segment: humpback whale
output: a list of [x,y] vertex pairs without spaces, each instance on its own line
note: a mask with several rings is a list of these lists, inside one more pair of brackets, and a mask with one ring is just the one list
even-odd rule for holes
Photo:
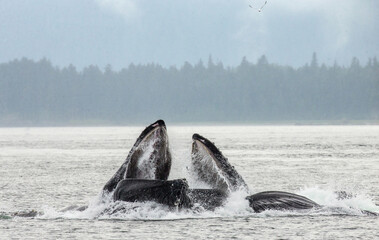
[[[212,142],[198,134],[193,134],[192,159],[193,169],[200,179],[212,186],[212,189],[191,189],[197,194],[189,198],[194,202],[202,204],[204,208],[210,210],[223,204],[229,193],[238,190],[243,190],[248,193],[248,187],[242,177],[234,168],[223,155],[219,149]],[[259,213],[267,210],[294,211],[316,209],[324,207],[306,197],[292,193],[280,191],[264,191],[245,197],[249,201],[249,205],[255,213]],[[353,195],[342,191],[336,191],[339,200],[353,197]],[[360,210],[363,214],[375,216],[378,216],[379,214],[365,210]],[[213,201],[208,199],[214,199]]]
[[[248,187],[242,177],[228,161],[217,147],[210,141],[204,137],[197,134],[193,134],[192,155],[192,162],[194,171],[197,173],[199,179],[204,181],[214,188],[208,191],[209,193],[216,190],[225,192],[224,197],[228,196],[228,193],[238,190],[243,190],[248,193]],[[254,194],[247,197],[246,198],[249,202],[250,207],[257,213],[267,210],[292,210],[309,209],[321,206],[306,197],[291,193],[278,191],[269,191]],[[198,195],[196,199],[205,199],[211,195],[207,193],[205,196]],[[222,205],[223,201],[216,202]]]
[[227,192],[232,192],[237,190],[242,189],[248,192],[248,187],[242,177],[228,161],[227,159],[215,145],[207,139],[198,134],[194,133],[192,137],[193,141],[192,146],[192,152],[191,157],[193,170],[200,180],[211,186],[212,188],[221,190]]
[[171,156],[166,126],[163,120],[158,120],[145,128],[137,139],[124,162],[121,166],[103,188],[103,194],[113,193],[113,201],[120,201],[135,202],[152,201],[174,207],[184,207],[188,208],[193,205],[188,196],[188,182],[184,179],[167,180],[171,169]]
[[127,178],[146,179],[152,179],[167,180],[171,169],[171,154],[169,149],[169,145],[166,126],[163,120],[158,120],[145,128],[137,139],[124,162],[112,177],[105,185],[102,190],[106,193],[110,193],[115,189],[120,181]]

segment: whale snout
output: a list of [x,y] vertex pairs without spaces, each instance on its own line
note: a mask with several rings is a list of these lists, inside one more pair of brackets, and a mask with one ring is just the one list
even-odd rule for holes
[[155,128],[156,127],[161,126],[159,127],[164,127],[166,130],[166,125],[164,121],[160,119],[161,120],[158,120],[154,123],[150,125]]

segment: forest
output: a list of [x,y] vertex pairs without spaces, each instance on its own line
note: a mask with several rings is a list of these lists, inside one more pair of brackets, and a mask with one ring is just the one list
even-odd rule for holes
[[120,70],[113,70],[110,64],[103,69],[92,65],[79,70],[72,65],[65,67],[54,66],[47,58],[37,61],[24,58],[0,64],[0,126],[106,125],[146,124],[160,118],[170,122],[185,123],[265,123],[339,122],[364,121],[379,122],[379,64],[375,56],[362,65],[357,58],[353,58],[349,66],[319,64],[315,52],[309,62],[298,68],[270,63],[264,55],[253,63],[244,58],[237,67],[225,67],[221,62],[215,63],[210,56],[206,64],[201,60],[195,64],[185,62],[182,66],[163,67],[158,64],[132,64]]

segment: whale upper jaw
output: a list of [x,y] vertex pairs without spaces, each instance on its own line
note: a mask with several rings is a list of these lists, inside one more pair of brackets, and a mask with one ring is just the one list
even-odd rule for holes
[[158,120],[145,128],[137,139],[124,162],[118,170],[106,184],[102,189],[106,192],[112,192],[120,181],[127,178],[157,179],[163,180],[167,180],[171,167],[171,156],[166,126],[163,120]]
[[225,192],[231,192],[239,190],[249,191],[247,185],[241,176],[234,168],[227,159],[215,145],[210,141],[197,133],[192,136],[193,141],[192,146],[192,167],[195,174],[197,174],[198,179],[204,182],[213,188],[221,190]]
[[157,120],[157,121],[153,123],[148,126],[142,131],[140,135],[137,139],[133,147],[134,148],[138,147],[142,142],[146,141],[156,130],[160,129],[165,131],[165,132],[167,136],[167,132],[165,122],[162,120]]

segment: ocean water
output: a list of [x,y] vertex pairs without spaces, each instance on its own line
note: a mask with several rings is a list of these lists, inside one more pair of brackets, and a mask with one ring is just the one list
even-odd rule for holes
[[[229,198],[224,206],[212,212],[199,210],[170,210],[156,203],[112,203],[100,201],[99,193],[103,186],[123,162],[130,149],[144,127],[116,127],[28,128],[0,128],[0,239],[190,239],[379,239],[379,217],[363,215],[358,209],[363,209],[379,213],[379,137],[379,126],[167,126],[173,159],[170,179],[186,177],[193,188],[198,184],[187,170],[190,162],[191,136],[196,132],[206,137],[215,143],[249,185],[251,193],[272,190],[288,191],[303,195],[327,207],[322,209],[303,212],[269,211],[257,214],[250,209],[243,193],[236,192]],[[12,217],[15,212],[33,210],[40,213],[35,217]],[[351,199],[338,200],[333,191],[343,190],[353,194]],[[86,211],[61,211],[72,205],[80,206],[89,205]],[[112,214],[111,210],[122,206],[124,210]]]

